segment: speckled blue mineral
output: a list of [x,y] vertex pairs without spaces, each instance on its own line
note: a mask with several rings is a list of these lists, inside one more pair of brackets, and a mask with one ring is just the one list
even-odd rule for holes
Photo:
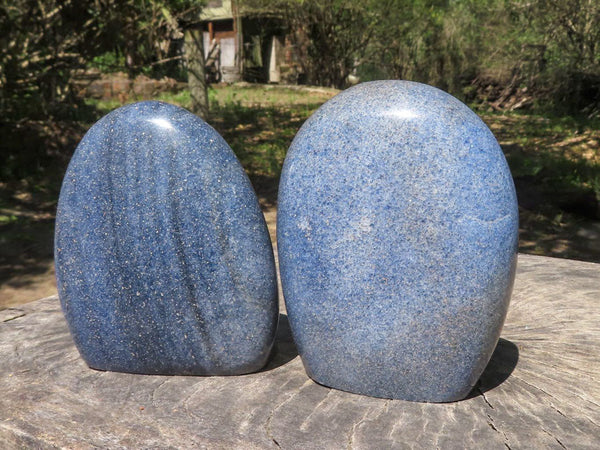
[[442,402],[463,399],[474,386],[490,358],[498,339],[507,312],[517,260],[518,211],[513,181],[501,149],[489,129],[468,107],[443,91],[418,83],[402,81],[382,81],[361,84],[345,91],[328,101],[302,126],[292,144],[284,164],[279,190],[278,241],[283,290],[293,336],[308,374],[319,383],[342,390],[378,397],[419,401]]
[[63,182],[56,220],[55,253],[58,286],[61,303],[76,345],[88,365],[96,369],[137,373],[221,375],[246,373],[260,369],[266,362],[273,343],[278,314],[276,278],[273,254],[265,222],[250,182],[232,151],[220,135],[202,120],[182,108],[159,102],[142,102],[117,109],[98,121],[83,138],[72,159]]

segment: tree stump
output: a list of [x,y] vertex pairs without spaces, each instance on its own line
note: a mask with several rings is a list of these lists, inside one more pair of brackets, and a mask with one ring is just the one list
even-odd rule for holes
[[513,297],[500,342],[477,386],[465,400],[442,404],[419,403],[371,398],[334,390],[316,384],[307,377],[290,336],[286,316],[282,313],[274,356],[267,367],[260,372],[243,376],[209,377],[151,376],[94,371],[86,366],[73,345],[56,296],[0,312],[0,448],[75,448],[251,448],[319,449],[444,448],[600,448],[600,324],[598,313],[600,294],[600,264],[520,255]]

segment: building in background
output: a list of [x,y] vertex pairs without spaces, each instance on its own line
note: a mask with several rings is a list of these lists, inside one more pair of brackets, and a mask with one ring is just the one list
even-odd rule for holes
[[235,0],[213,0],[208,2],[200,17],[203,34],[203,41],[208,77],[210,82],[224,82],[228,83],[243,80],[251,82],[296,84],[302,81],[302,72],[283,21],[274,16],[240,8]]

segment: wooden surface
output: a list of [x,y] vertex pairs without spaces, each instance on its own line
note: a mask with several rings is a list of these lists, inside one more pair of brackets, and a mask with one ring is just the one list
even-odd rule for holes
[[394,448],[524,448],[600,448],[600,265],[567,260],[521,255],[511,306],[500,343],[477,388],[463,401],[447,404],[429,404],[377,399],[341,392],[315,384],[306,375],[294,347],[284,314],[278,337],[276,354],[267,369],[255,374],[233,377],[175,377],[134,375],[94,371],[86,367],[72,343],[56,296],[0,312],[0,448],[277,448],[293,449]]

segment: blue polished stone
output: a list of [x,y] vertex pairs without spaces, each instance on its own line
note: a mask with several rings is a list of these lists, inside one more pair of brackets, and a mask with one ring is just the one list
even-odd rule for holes
[[339,94],[320,108],[300,129],[286,157],[280,182],[277,232],[283,290],[293,336],[308,374],[317,382],[338,389],[377,397],[438,402],[464,399],[481,375],[496,345],[506,315],[516,267],[518,235],[518,210],[513,182],[504,155],[489,129],[468,107],[443,91],[418,83],[402,81],[380,81],[358,85]]
[[201,119],[181,108],[161,102],[142,102],[117,109],[98,121],[83,138],[72,159],[63,182],[56,220],[55,255],[58,287],[62,306],[77,347],[90,367],[105,370],[154,374],[189,374],[210,375],[239,374],[258,370],[265,364],[273,344],[278,314],[276,278],[272,249],[265,222],[250,182],[232,151],[220,135]]

